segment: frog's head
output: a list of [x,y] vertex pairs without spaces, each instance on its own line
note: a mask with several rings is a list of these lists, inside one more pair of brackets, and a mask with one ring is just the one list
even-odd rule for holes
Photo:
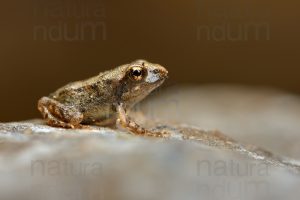
[[168,72],[165,68],[158,64],[154,64],[146,61],[144,60],[138,60],[128,65],[130,66],[127,69],[127,76],[131,79],[133,83],[140,84],[148,85],[155,88],[159,86],[168,76]]
[[126,66],[125,71],[125,82],[123,90],[122,100],[130,104],[134,104],[136,103],[145,97],[151,92],[162,84],[166,80],[168,76],[168,72],[165,68],[158,64],[154,64],[143,60],[136,60]]

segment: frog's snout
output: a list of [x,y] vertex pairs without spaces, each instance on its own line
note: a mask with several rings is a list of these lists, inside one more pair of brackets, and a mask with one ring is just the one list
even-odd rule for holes
[[164,67],[163,75],[165,78],[166,80],[168,77],[168,72]]
[[160,77],[163,79],[167,79],[168,77],[168,70],[167,72],[166,68],[163,67],[159,65],[160,66],[156,66],[158,67],[154,70],[154,73],[159,73]]

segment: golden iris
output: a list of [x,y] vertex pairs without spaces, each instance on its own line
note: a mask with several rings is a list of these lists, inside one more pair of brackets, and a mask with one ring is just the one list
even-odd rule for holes
[[143,77],[143,69],[140,67],[132,67],[130,70],[130,76],[133,80],[138,81],[140,81]]

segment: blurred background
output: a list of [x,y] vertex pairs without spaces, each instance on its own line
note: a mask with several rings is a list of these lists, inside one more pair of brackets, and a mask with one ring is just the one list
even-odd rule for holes
[[36,107],[36,102],[41,96],[46,95],[68,82],[84,79],[95,75],[102,71],[142,58],[161,64],[169,70],[170,78],[165,85],[184,84],[240,84],[252,86],[265,86],[284,90],[296,93],[300,92],[299,68],[300,64],[300,25],[299,1],[293,0],[280,1],[264,0],[241,1],[237,0],[189,0],[185,1],[175,0],[148,0],[144,1],[136,0],[119,1],[97,0],[34,0],[22,1],[10,0],[2,3],[0,10],[0,60],[1,72],[0,87],[1,91],[0,110],[0,121],[13,121],[39,117]]

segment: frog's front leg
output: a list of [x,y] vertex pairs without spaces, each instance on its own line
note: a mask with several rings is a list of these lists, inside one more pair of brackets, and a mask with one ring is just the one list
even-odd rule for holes
[[169,134],[165,132],[156,132],[149,130],[146,129],[142,127],[138,124],[130,119],[131,118],[127,115],[125,110],[123,104],[118,104],[117,106],[118,118],[117,123],[118,123],[123,127],[128,130],[132,133],[138,135],[148,136],[153,137],[161,137],[165,138],[169,137]]
[[47,97],[43,97],[39,100],[38,105],[38,109],[46,120],[48,125],[57,127],[70,128],[82,128],[81,122],[83,118],[83,114],[79,112],[76,108],[69,106],[64,105],[57,101],[53,99]]

